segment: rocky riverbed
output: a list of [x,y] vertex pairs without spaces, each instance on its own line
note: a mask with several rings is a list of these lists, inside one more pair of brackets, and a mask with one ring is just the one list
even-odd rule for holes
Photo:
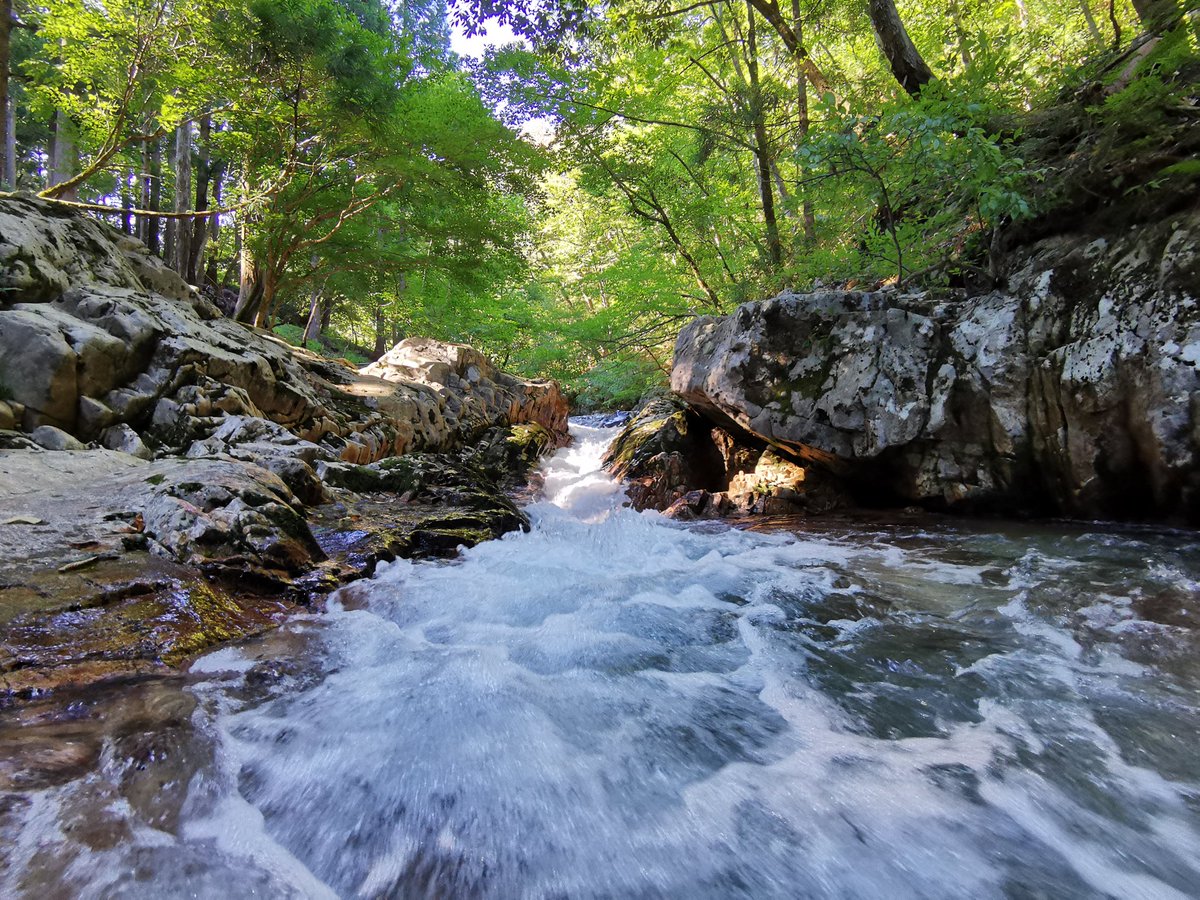
[[0,692],[23,698],[51,688],[164,671],[213,644],[262,631],[340,583],[369,572],[377,560],[445,554],[529,524],[511,498],[541,456],[566,442],[566,402],[556,383],[512,378],[471,347],[410,338],[363,370],[290,346],[273,335],[232,322],[138,244],[100,223],[29,198],[0,196],[0,545],[5,565],[0,581]]

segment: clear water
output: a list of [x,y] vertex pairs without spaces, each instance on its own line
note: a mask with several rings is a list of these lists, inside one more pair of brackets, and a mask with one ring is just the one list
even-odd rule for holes
[[609,431],[576,426],[578,442],[547,464],[545,500],[530,507],[534,530],[479,546],[452,562],[398,562],[334,596],[325,610],[245,647],[221,649],[196,662],[186,688],[190,710],[165,738],[160,725],[108,739],[85,775],[48,786],[10,791],[0,805],[0,892],[8,896],[515,897],[1200,898],[1200,539],[1189,533],[996,525],[826,525],[802,535],[750,533],[715,523],[685,526],[620,507],[620,489],[596,470]]

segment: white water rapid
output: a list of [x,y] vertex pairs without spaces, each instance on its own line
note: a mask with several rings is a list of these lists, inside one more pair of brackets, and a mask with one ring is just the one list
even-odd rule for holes
[[148,797],[128,785],[118,747],[86,779],[9,798],[7,896],[480,898],[1166,898],[1200,896],[1200,659],[1195,623],[1145,613],[1196,601],[1200,546],[1195,534],[965,525],[829,526],[803,535],[750,533],[713,522],[686,526],[620,507],[621,491],[598,467],[611,431],[575,426],[576,444],[546,463],[545,499],[528,507],[534,528],[471,549],[452,562],[395,562],[331,598],[327,608],[261,640],[216,651],[195,663],[187,690],[195,703],[170,751],[175,762]]

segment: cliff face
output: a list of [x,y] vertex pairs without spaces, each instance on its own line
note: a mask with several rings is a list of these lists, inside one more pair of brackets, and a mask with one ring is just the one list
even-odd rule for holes
[[1024,250],[1004,289],[976,295],[942,296],[891,291],[790,294],[742,306],[729,317],[696,319],[678,338],[671,384],[681,397],[712,420],[837,474],[864,499],[896,500],[940,507],[1046,512],[1088,517],[1200,518],[1200,212],[1194,211],[1113,237],[1080,234],[1043,241]]

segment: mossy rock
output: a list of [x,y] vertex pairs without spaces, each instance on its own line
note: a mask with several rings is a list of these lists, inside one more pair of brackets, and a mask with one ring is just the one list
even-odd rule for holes
[[623,478],[632,476],[642,471],[650,460],[661,453],[683,452],[689,449],[690,410],[683,402],[671,397],[651,399],[630,421],[615,439],[604,457],[604,464],[616,477]]
[[525,483],[541,458],[555,448],[554,437],[549,430],[535,423],[489,429],[480,440],[469,457],[469,463],[481,469],[489,478],[500,486],[511,487]]

